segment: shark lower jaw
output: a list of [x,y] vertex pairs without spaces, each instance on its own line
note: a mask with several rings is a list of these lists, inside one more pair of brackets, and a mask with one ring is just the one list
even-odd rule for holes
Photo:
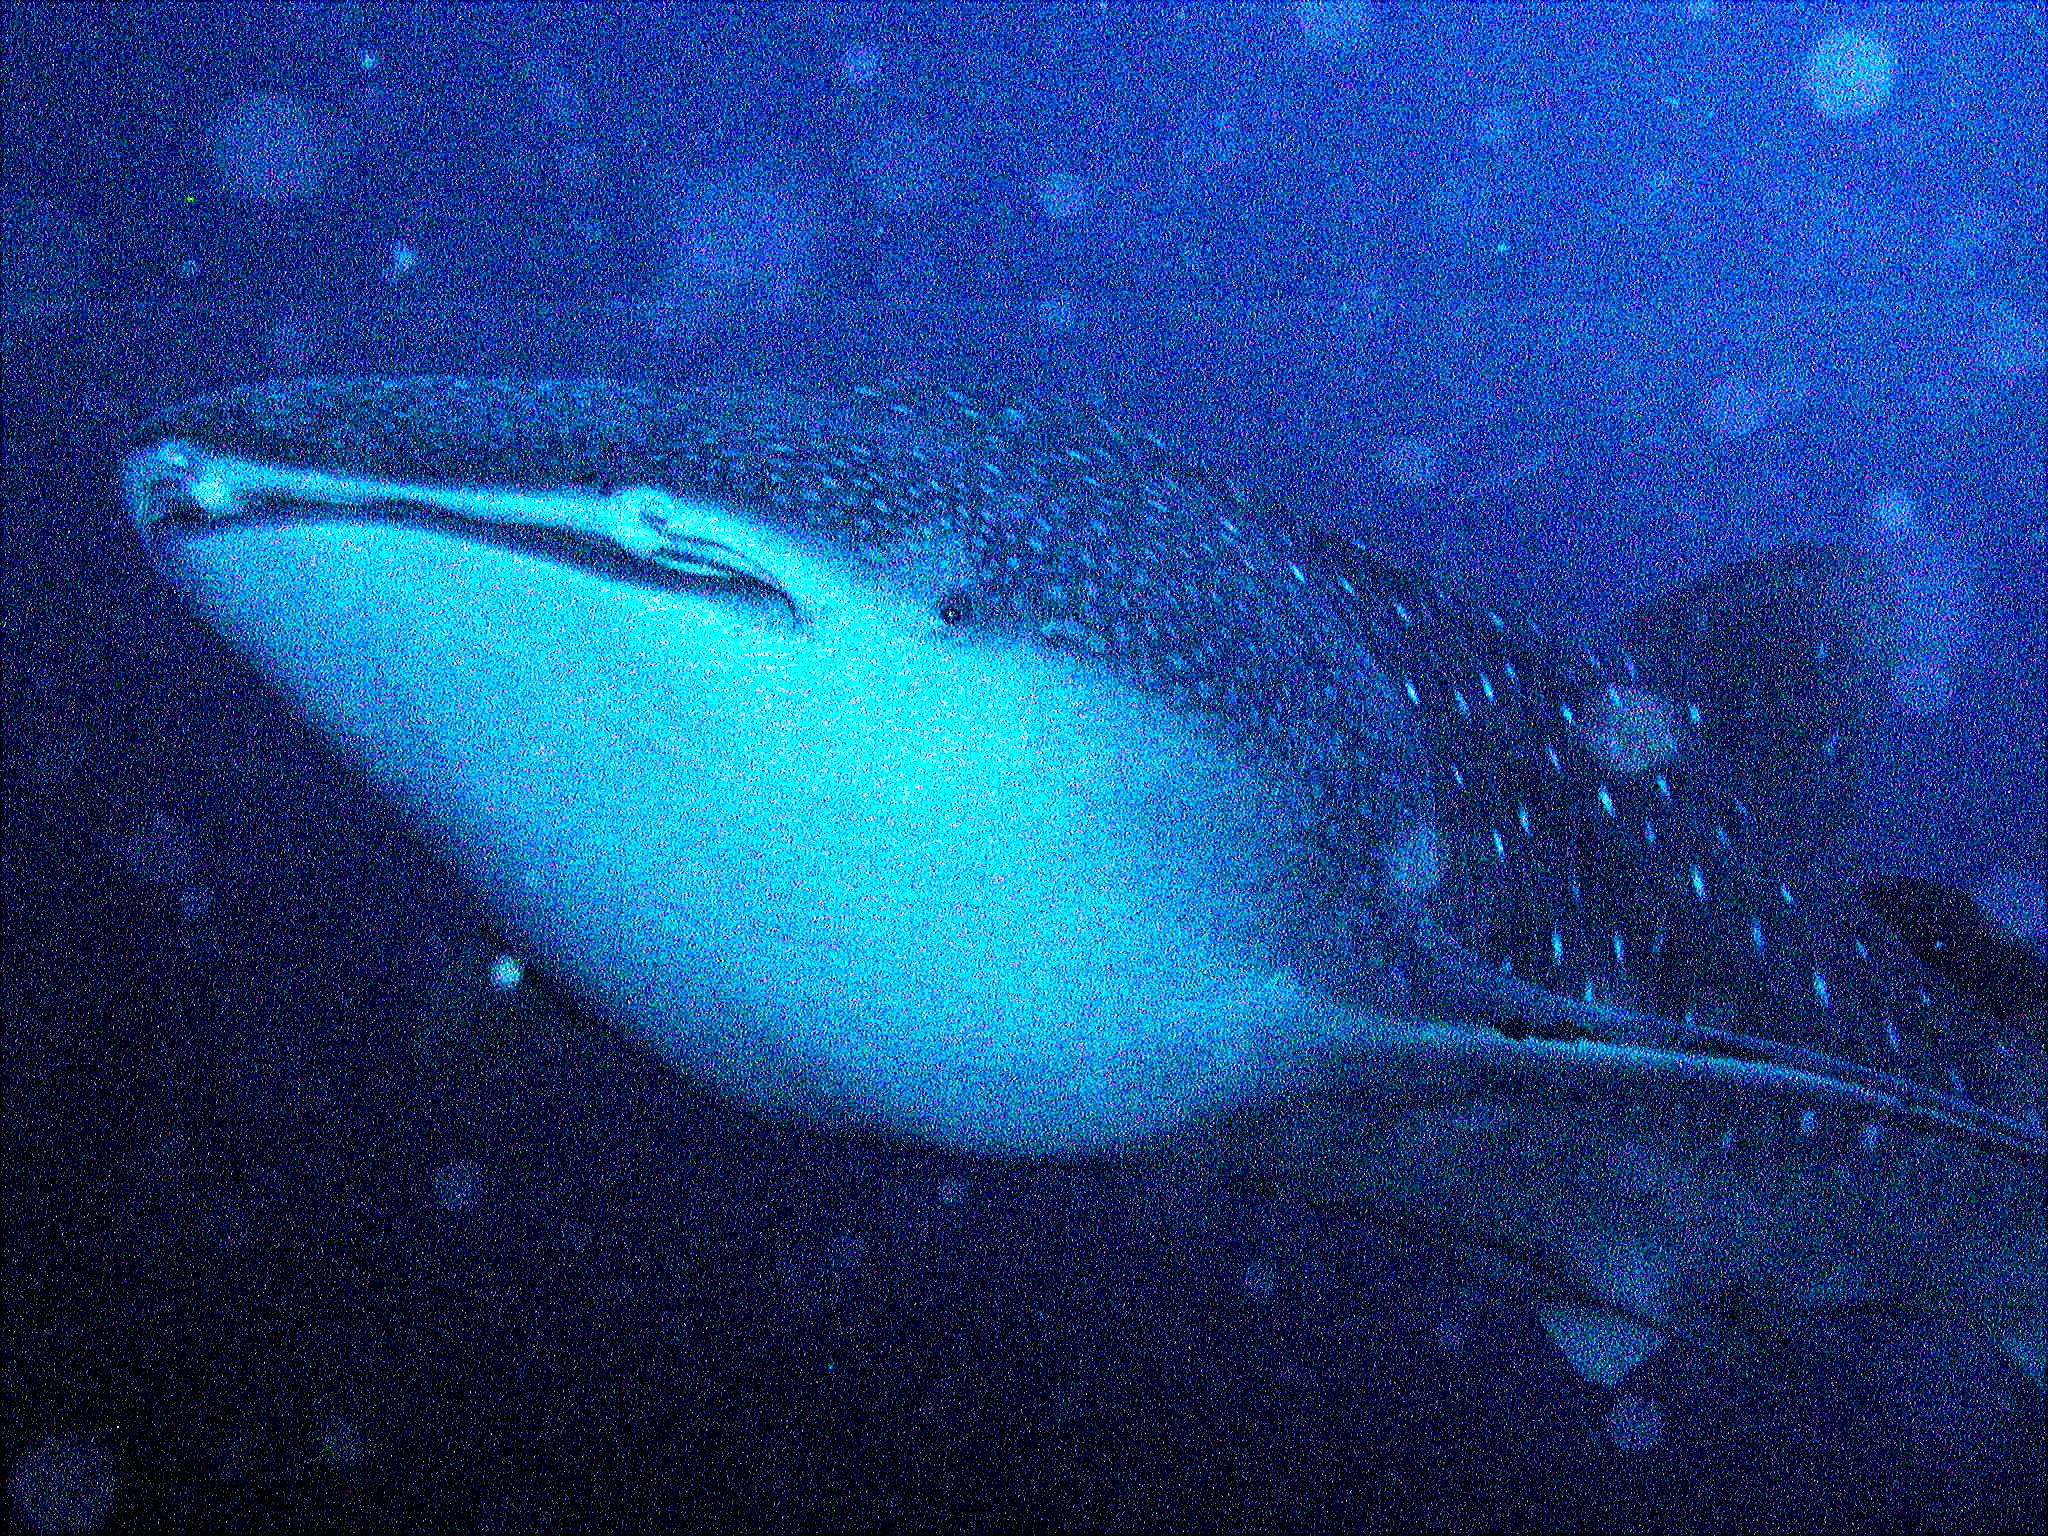
[[839,591],[814,625],[776,621],[730,596],[613,579],[587,565],[403,517],[211,517],[181,525],[144,499],[137,508],[163,564],[205,618],[333,737],[576,999],[724,1095],[777,1117],[874,1130],[973,1152],[1080,1155],[1151,1138],[1269,1091],[1328,1027],[1326,1005],[1287,970],[1285,814],[1274,787],[1203,740],[1180,716],[1051,652],[937,642],[886,597]]

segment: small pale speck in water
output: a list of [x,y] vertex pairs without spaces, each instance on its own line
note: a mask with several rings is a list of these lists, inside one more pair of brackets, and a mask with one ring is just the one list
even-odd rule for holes
[[1661,1410],[1653,1401],[1636,1393],[1624,1391],[1617,1395],[1606,1417],[1605,1428],[1608,1439],[1618,1450],[1630,1452],[1650,1451],[1661,1444],[1664,1434],[1664,1417]]
[[35,1532],[87,1532],[101,1529],[110,1510],[118,1483],[111,1455],[97,1440],[80,1435],[60,1434],[45,1438],[15,1461],[8,1480],[14,1513],[25,1529]]
[[453,1213],[465,1212],[474,1208],[481,1197],[483,1186],[483,1174],[478,1164],[468,1159],[453,1159],[436,1168],[432,1176],[432,1196],[443,1209]]

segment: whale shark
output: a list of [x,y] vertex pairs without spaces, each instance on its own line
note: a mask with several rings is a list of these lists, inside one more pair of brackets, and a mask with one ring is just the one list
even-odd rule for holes
[[916,385],[652,387],[611,381],[368,377],[268,381],[189,401],[150,423],[121,468],[131,519],[165,577],[399,809],[565,995],[712,1091],[771,1119],[991,1156],[1245,1158],[1320,1200],[1429,1224],[1521,1274],[1579,1374],[1614,1383],[1668,1336],[1754,1337],[1760,1318],[1829,1305],[1908,1305],[1965,1318],[2041,1378],[2043,1062],[2038,1029],[2014,1027],[1883,919],[1831,850],[1895,662],[1897,602],[1878,563],[1850,547],[1800,543],[1710,573],[1594,635],[1550,627],[1381,546],[1285,513],[1230,474],[1094,411]]

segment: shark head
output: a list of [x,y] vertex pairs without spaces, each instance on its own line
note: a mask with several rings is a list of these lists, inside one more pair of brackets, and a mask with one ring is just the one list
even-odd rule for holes
[[1316,1196],[1453,1232],[1531,1275],[1554,1335],[1588,1378],[1614,1381],[1667,1333],[1809,1305],[1928,1296],[1969,1309],[2039,1378],[2042,1125],[2038,1002],[2007,1003],[2016,965],[1975,986],[1939,905],[1915,901],[1905,944],[1826,858],[1892,658],[1895,605],[1874,562],[1828,546],[1795,546],[1730,568],[1647,606],[1607,639],[1559,636],[1356,542],[1294,526],[1220,475],[1096,416],[913,387],[676,389],[428,378],[287,381],[197,400],[156,422],[123,471],[136,526],[198,611],[348,751],[573,997],[714,1090],[770,1115],[988,1153],[1063,1154],[1243,1137]]
[[158,559],[202,612],[388,790],[575,996],[705,1082],[757,1108],[975,1149],[1076,1152],[1138,1140],[1266,1092],[1403,983],[1396,966],[1361,962],[1345,926],[1368,907],[1407,922],[1436,877],[1427,757],[1410,711],[1283,533],[1264,527],[1229,484],[1097,422],[934,391],[649,391],[600,382],[522,384],[432,379],[303,382],[239,391],[174,411],[126,465],[130,503]]

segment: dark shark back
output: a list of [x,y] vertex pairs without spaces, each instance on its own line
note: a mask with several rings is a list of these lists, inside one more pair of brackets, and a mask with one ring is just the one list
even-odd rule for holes
[[1426,724],[1445,870],[1431,903],[1433,921],[1476,969],[1515,984],[1501,996],[1546,997],[1681,1022],[1697,1037],[1777,1042],[1805,1063],[1824,1062],[1923,1087],[2010,1120],[2039,1153],[2040,1054],[2032,1041],[2008,1034],[1879,922],[1823,855],[1849,801],[1891,664],[1895,609],[1884,574],[1868,556],[1833,545],[1799,544],[1722,569],[1634,614],[1619,640],[1582,644],[1496,610],[1456,588],[1380,562],[1348,540],[1331,553],[1352,587],[1369,647]]

